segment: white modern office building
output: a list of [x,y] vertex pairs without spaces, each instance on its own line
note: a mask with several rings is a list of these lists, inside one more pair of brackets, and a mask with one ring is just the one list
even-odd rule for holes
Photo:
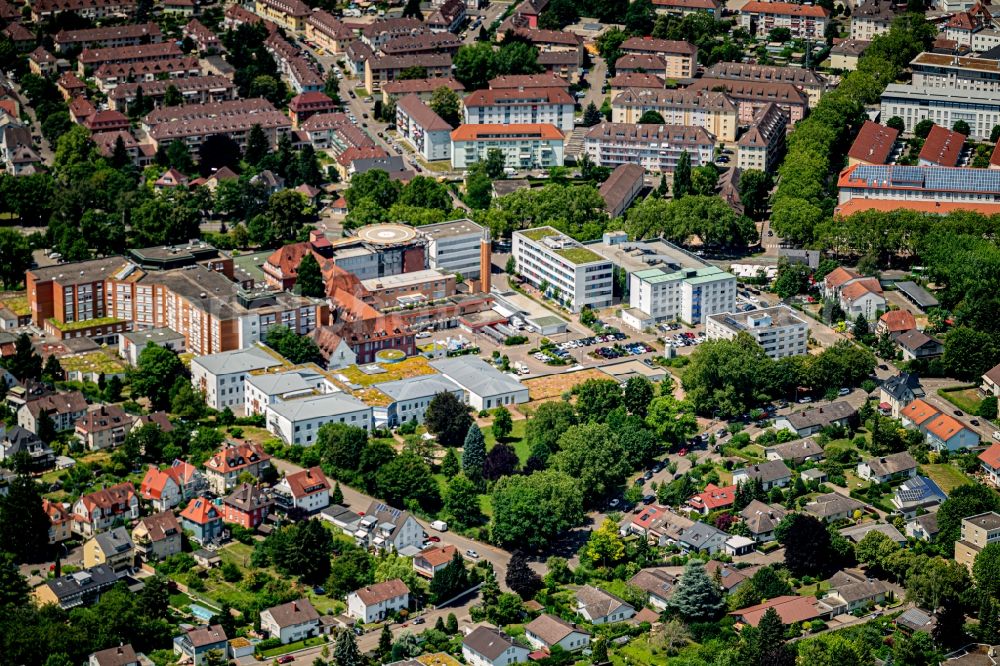
[[672,271],[659,266],[629,273],[629,309],[622,312],[623,323],[637,330],[642,330],[662,321],[682,321],[691,325],[704,323],[707,317],[714,314],[733,310],[735,306],[736,288],[736,277],[714,266]]
[[320,427],[328,423],[342,423],[367,430],[371,430],[372,420],[372,408],[359,400],[342,392],[327,394],[277,402],[268,406],[265,412],[266,429],[281,438],[285,443],[308,446],[314,444]]
[[245,380],[244,397],[244,406],[246,415],[264,414],[267,407],[280,401],[285,401],[303,397],[333,392],[337,390],[330,378],[317,366],[311,364],[276,372],[250,372]]
[[747,333],[758,342],[770,358],[774,359],[808,353],[809,326],[807,322],[786,305],[748,312],[717,314],[708,317],[706,325],[706,338],[711,339],[732,339],[742,332]]
[[613,277],[613,263],[580,243],[550,226],[513,232],[512,250],[517,272],[532,285],[565,304],[572,312],[579,312],[585,305],[595,309],[609,307],[612,303]]
[[[418,233],[428,240],[427,257],[430,268],[441,270],[451,273],[460,274],[466,278],[480,278],[484,252],[489,252],[490,233],[486,228],[468,219],[460,219],[417,227]],[[487,257],[486,266],[490,264]]]
[[993,127],[1000,123],[1000,97],[996,92],[956,87],[933,87],[899,84],[889,84],[881,96],[881,117],[887,119],[897,116],[904,120],[906,131],[911,131],[921,120],[928,119],[941,126],[950,128],[959,120],[965,121],[971,129],[970,139],[988,141]]
[[221,410],[228,407],[235,412],[243,409],[245,380],[251,372],[282,367],[285,363],[277,356],[260,347],[255,346],[242,349],[192,358],[190,367],[194,389],[204,393],[207,405],[213,409]]

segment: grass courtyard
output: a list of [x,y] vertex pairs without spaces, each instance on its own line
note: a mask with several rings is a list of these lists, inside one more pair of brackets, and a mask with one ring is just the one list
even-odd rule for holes
[[959,486],[972,483],[972,480],[951,464],[945,463],[932,464],[922,465],[921,468],[926,475],[932,480],[947,494]]
[[954,405],[961,410],[970,415],[977,415],[982,401],[978,388],[974,387],[961,388],[963,389],[951,390],[939,389],[937,394]]

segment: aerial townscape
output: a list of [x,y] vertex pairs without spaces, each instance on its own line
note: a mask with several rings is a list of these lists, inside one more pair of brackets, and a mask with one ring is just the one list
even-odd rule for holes
[[1000,8],[982,0],[79,0],[0,0],[0,666],[1000,666]]

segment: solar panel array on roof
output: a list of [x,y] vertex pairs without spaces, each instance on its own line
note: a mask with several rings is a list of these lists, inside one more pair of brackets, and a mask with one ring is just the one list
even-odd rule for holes
[[902,187],[918,187],[930,190],[948,190],[974,192],[1000,193],[1000,171],[996,170],[961,168],[905,166],[859,165],[852,174],[853,178],[864,181],[869,185],[881,184]]

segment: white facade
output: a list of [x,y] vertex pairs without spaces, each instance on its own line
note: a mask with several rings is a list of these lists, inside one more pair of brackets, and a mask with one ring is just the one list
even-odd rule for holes
[[246,349],[237,350],[193,358],[191,364],[192,383],[195,389],[204,392],[208,407],[219,410],[229,407],[234,411],[242,410],[244,403],[244,389],[245,381],[250,372],[280,367],[284,363],[259,347],[251,347]]
[[[478,635],[482,632],[489,632],[496,634],[500,631],[490,627],[482,626],[478,628],[463,641],[462,654],[464,661],[470,666],[507,666],[528,661],[529,649],[516,644],[503,634],[483,639]],[[477,647],[481,642],[486,643],[481,652]],[[470,645],[470,640],[475,640],[474,645]],[[484,650],[490,654],[483,654]]]
[[625,163],[638,164],[648,171],[673,173],[683,152],[688,153],[692,167],[704,166],[713,163],[716,139],[701,127],[666,125],[633,125],[617,123],[601,123],[588,130],[584,140],[585,150],[595,164],[613,168]]
[[506,167],[518,169],[547,168],[564,165],[564,136],[554,125],[464,125],[451,133],[452,147],[451,166],[456,169],[464,169],[477,162],[485,160],[490,149],[500,149],[504,155]]
[[461,275],[466,278],[479,279],[481,274],[483,243],[489,243],[489,232],[483,227],[467,219],[462,219],[417,227],[417,232],[428,240],[427,253],[429,267]]
[[267,632],[270,637],[280,639],[282,644],[286,644],[298,641],[318,634],[319,630],[319,619],[313,619],[300,623],[282,627],[281,628],[271,615],[270,610],[261,611],[261,629]]
[[409,602],[409,594],[405,593],[388,599],[378,601],[370,605],[366,604],[357,591],[349,593],[347,600],[348,604],[348,615],[366,624],[370,624],[381,620],[391,614],[408,608]]
[[[571,132],[574,127],[574,105],[570,103],[549,103],[542,101],[535,103],[520,103],[509,101],[497,103],[473,106],[464,105],[463,122],[467,124],[535,124],[540,123],[554,125],[564,132]],[[526,93],[530,93],[532,89],[527,89]]]
[[341,392],[279,402],[268,406],[265,411],[265,420],[268,431],[278,436],[287,443],[308,446],[314,444],[320,427],[325,424],[337,422],[369,430],[372,423],[372,408],[358,400]]
[[418,153],[429,161],[451,159],[451,127],[415,95],[409,95],[398,101],[396,109],[396,120],[397,130],[403,139]]
[[152,330],[125,332],[118,336],[118,353],[133,366],[137,365],[138,357],[151,341],[159,346],[171,349],[179,354],[186,351],[185,339],[183,335],[166,328],[152,329]]
[[549,293],[566,304],[574,312],[578,312],[588,305],[594,309],[609,307],[612,303],[613,277],[613,263],[551,227],[514,232],[512,250],[518,273],[536,288],[540,288],[543,282],[547,284]]
[[373,407],[374,419],[379,426],[395,427],[411,420],[422,425],[428,405],[438,393],[445,392],[452,393],[461,400],[465,402],[465,393],[464,389],[445,377],[438,375],[425,375],[379,384],[378,389],[393,401],[384,407]]
[[638,309],[655,323],[670,320],[678,320],[691,324],[704,323],[710,315],[733,310],[735,306],[736,288],[736,277],[713,266],[698,269],[687,269],[669,272],[657,267],[631,273],[629,277],[629,288],[630,306]]
[[525,403],[529,401],[529,390],[514,377],[501,372],[478,357],[462,356],[431,361],[431,365],[446,378],[463,389],[466,402],[476,410],[488,410],[498,407]]
[[304,367],[282,372],[252,373],[245,378],[244,397],[245,414],[249,415],[264,414],[268,406],[280,402],[317,394],[331,393],[337,390],[330,379],[317,368]]
[[907,131],[911,131],[921,120],[928,119],[944,127],[952,127],[959,119],[967,122],[972,131],[969,138],[980,141],[988,140],[993,126],[1000,124],[1000,98],[992,92],[954,87],[929,88],[924,86],[897,84],[889,84],[881,97],[881,117],[886,118],[897,116],[903,119]]
[[706,338],[711,339],[733,339],[741,332],[747,333],[759,343],[769,357],[775,359],[808,353],[809,324],[785,305],[746,313],[719,314],[708,318],[706,325]]

